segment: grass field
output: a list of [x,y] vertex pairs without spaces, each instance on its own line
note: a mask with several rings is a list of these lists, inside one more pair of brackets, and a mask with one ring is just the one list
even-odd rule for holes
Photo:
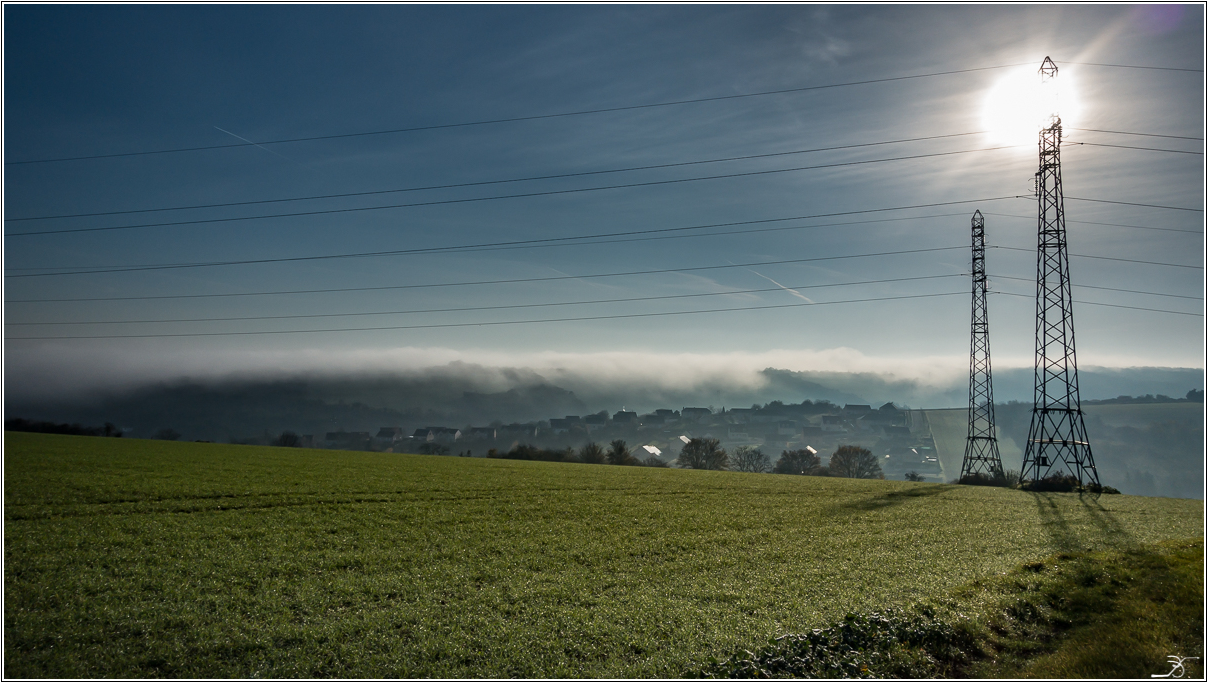
[[674,677],[779,635],[822,626],[850,612],[875,610],[946,597],[964,586],[1058,553],[1123,552],[1168,539],[1202,539],[1202,501],[1121,496],[1093,498],[947,485],[292,449],[6,433],[5,438],[5,677]]

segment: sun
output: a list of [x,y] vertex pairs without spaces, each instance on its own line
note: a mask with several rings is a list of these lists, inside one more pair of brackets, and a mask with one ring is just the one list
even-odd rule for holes
[[1068,130],[1079,117],[1080,107],[1070,75],[1063,71],[1048,83],[1042,84],[1037,68],[1025,67],[1006,74],[988,90],[983,101],[982,118],[983,128],[994,143],[1015,145],[1036,144],[1039,130],[1050,125],[1052,115],[1059,115],[1064,129]]

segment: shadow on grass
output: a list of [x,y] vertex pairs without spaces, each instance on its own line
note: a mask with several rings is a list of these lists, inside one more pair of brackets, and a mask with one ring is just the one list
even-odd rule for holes
[[[1049,492],[1029,492],[1036,502],[1042,528],[1048,535],[1054,549],[1060,552],[1073,552],[1086,549],[1089,539],[1080,539],[1063,512],[1056,496],[1066,496],[1070,494],[1056,494]],[[1139,544],[1112,513],[1099,503],[1099,494],[1077,494],[1081,508],[1086,514],[1086,518],[1101,534],[1101,540],[1111,547],[1126,549],[1136,548]]]
[[925,485],[874,496],[837,506],[832,514],[842,514],[857,511],[876,511],[898,506],[914,499],[926,498],[948,492],[952,487],[948,485],[938,484],[934,485]]
[[1087,512],[1090,520],[1104,535],[1106,540],[1113,546],[1132,550],[1140,547],[1140,543],[1127,531],[1122,523],[1107,509],[1100,502],[1100,496],[1096,494],[1081,494],[1078,499]]
[[1060,552],[1074,552],[1082,549],[1082,545],[1073,531],[1068,520],[1066,519],[1052,493],[1028,492],[1034,499],[1037,505],[1042,529],[1048,534],[1053,547]]

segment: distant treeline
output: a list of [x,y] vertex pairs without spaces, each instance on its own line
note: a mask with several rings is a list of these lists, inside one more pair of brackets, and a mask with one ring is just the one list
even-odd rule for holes
[[1150,394],[1142,396],[1120,396],[1110,399],[1086,400],[1081,401],[1082,404],[1096,405],[1109,404],[1135,404],[1158,403],[1204,403],[1204,390],[1191,389],[1183,398],[1174,398],[1161,394],[1156,395]]
[[31,432],[68,435],[118,437],[122,437],[122,432],[112,423],[107,422],[101,427],[86,427],[76,423],[71,424],[29,420],[21,418],[16,418],[5,421],[4,426],[5,431]]

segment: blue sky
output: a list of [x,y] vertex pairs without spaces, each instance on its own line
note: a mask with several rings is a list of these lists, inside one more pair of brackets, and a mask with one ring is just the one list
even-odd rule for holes
[[[1007,149],[982,131],[985,94],[1014,70],[1033,73],[1048,54],[1081,106],[1066,141],[1202,152],[1203,141],[1118,133],[1204,137],[1203,73],[1096,64],[1202,69],[1204,25],[1201,6],[702,6],[5,6],[5,320],[8,385],[63,387],[230,373],[393,371],[461,361],[503,366],[592,368],[603,377],[684,383],[700,375],[746,377],[762,367],[884,373],[942,383],[962,381],[968,355],[969,219],[976,208],[986,215],[991,283],[991,350],[996,364],[1022,368],[1033,361],[1033,303],[1035,266],[1035,202],[1025,198],[967,201],[1028,194],[1036,163],[1035,142]],[[1070,253],[1169,265],[1073,257],[1075,300],[1135,308],[1074,304],[1079,360],[1083,365],[1203,367],[1204,329],[1203,313],[1203,212],[1084,201],[1090,199],[1203,209],[1203,155],[1066,144],[1063,161]],[[601,243],[49,276],[49,271],[318,256],[562,238],[721,224],[736,224]],[[15,162],[393,130],[690,100],[975,69],[961,73],[659,107],[302,142],[46,163]],[[315,200],[41,220],[13,219],[386,191],[768,155],[757,158],[541,180]],[[203,334],[442,324],[464,326],[318,333],[25,340],[16,337]],[[718,266],[727,268],[485,285],[434,285]],[[409,204],[429,205],[247,220],[251,216]],[[214,220],[184,225],[36,235],[18,233]],[[511,326],[477,322],[654,314]],[[383,312],[520,305],[530,308],[376,315]],[[478,201],[487,197],[636,184],[640,186]],[[117,323],[113,322],[315,315],[288,319]],[[326,289],[358,291],[246,296],[250,293]],[[583,304],[590,301],[708,294],[684,298]],[[704,308],[748,310],[668,316]],[[834,256],[959,248],[839,259]],[[849,147],[945,135],[939,139]],[[78,301],[151,296],[184,298]]]

